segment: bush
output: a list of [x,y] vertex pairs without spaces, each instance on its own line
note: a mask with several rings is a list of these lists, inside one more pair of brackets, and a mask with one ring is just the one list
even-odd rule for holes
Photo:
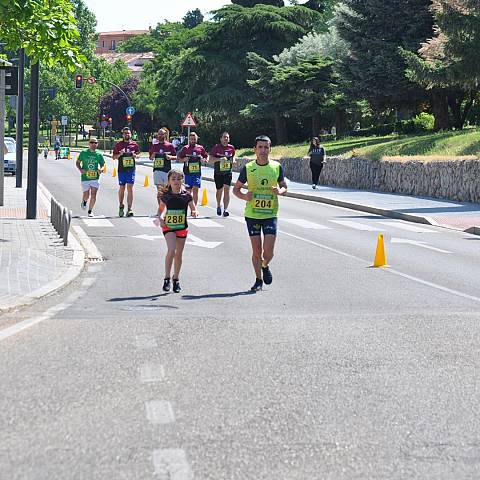
[[435,120],[434,116],[425,112],[422,112],[413,119],[413,123],[415,127],[415,131],[420,132],[425,132],[431,130],[433,130],[434,126]]

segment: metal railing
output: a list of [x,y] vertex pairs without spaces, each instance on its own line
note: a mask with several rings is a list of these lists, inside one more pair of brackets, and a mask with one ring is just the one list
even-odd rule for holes
[[66,208],[53,197],[51,197],[51,222],[53,226],[59,235],[63,240],[64,247],[68,245],[68,235],[70,227],[72,215],[72,211]]

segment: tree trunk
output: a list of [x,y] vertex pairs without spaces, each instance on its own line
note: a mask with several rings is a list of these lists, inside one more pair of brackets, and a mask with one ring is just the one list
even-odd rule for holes
[[282,114],[275,114],[274,119],[275,128],[276,136],[276,140],[277,144],[283,144],[287,143],[287,134],[286,121]]
[[312,137],[318,136],[320,135],[321,125],[321,118],[319,113],[316,113],[312,118]]
[[453,117],[453,122],[451,126],[457,129],[462,129],[463,127],[462,123],[461,106],[463,99],[455,95],[448,95],[447,98],[449,108],[451,113]]
[[336,132],[337,138],[343,137],[345,135],[346,129],[346,112],[344,108],[336,108],[335,111],[335,120]]
[[449,128],[448,113],[448,108],[447,97],[445,93],[439,90],[432,90],[432,110],[435,118],[434,129],[436,131],[445,130]]

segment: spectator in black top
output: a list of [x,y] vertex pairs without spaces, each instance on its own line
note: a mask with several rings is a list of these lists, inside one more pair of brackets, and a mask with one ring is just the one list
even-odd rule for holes
[[322,170],[325,159],[326,153],[325,148],[321,145],[318,137],[313,137],[308,153],[310,157],[310,167],[312,175],[312,188],[316,189],[319,182],[319,177]]

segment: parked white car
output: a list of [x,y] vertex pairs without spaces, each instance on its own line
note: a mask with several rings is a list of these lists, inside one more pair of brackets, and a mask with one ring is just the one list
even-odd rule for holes
[[10,173],[15,176],[16,172],[16,143],[14,139],[10,137],[5,137],[4,143],[6,148],[8,152],[4,156],[4,173]]

